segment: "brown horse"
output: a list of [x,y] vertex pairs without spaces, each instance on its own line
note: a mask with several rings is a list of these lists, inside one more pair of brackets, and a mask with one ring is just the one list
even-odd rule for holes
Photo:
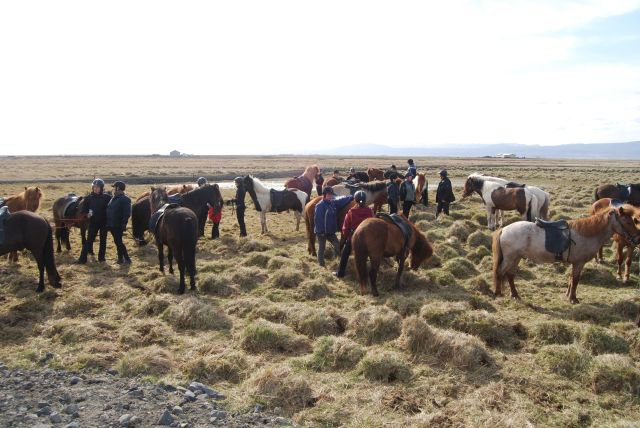
[[415,187],[416,189],[416,201],[420,201],[422,196],[422,193],[425,187],[426,183],[426,177],[424,173],[418,173],[417,176],[417,183]]
[[[370,283],[373,297],[379,295],[376,284],[377,274],[382,260],[386,257],[395,257],[398,263],[398,270],[394,285],[397,290],[400,286],[400,280],[404,267],[405,261],[409,253],[411,254],[410,269],[416,269],[433,254],[433,249],[427,238],[410,222],[405,220],[405,224],[409,226],[412,232],[408,243],[399,227],[390,221],[379,218],[369,218],[361,223],[352,236],[352,245],[354,253],[357,275],[359,281],[361,294],[366,294],[368,279]],[[371,259],[371,266],[367,275],[367,259]]]
[[384,171],[380,169],[369,167],[367,170],[367,174],[369,178],[369,181],[376,181],[376,180],[380,181],[384,181],[385,177],[384,176]]
[[62,251],[61,244],[65,245],[67,251],[71,251],[70,239],[69,241],[70,229],[77,226],[81,232],[81,236],[82,246],[84,246],[86,239],[88,223],[88,219],[87,215],[82,213],[82,206],[84,199],[83,197],[78,197],[73,194],[69,194],[59,198],[54,201],[52,209],[55,227],[55,236],[57,244],[57,252],[60,253]]
[[[18,211],[24,210],[32,212],[36,212],[39,208],[43,194],[39,187],[25,187],[24,191],[6,198],[0,202],[0,206],[8,206],[9,212],[14,213]],[[9,256],[9,261],[18,262],[18,252],[11,252]]]
[[[619,279],[623,279],[625,283],[629,280],[632,262],[633,253],[636,246],[623,236],[617,233],[613,233],[612,238],[616,243],[616,261],[618,268],[617,273]],[[621,205],[621,201],[609,198],[603,198],[593,203],[590,209],[590,216],[604,209]],[[595,257],[596,261],[601,263],[604,261],[603,254],[603,247],[601,247]],[[626,248],[626,258],[624,280],[622,274],[622,266],[625,256],[624,252]]]
[[41,293],[44,289],[44,273],[46,269],[48,279],[51,285],[55,288],[61,288],[61,278],[56,268],[53,247],[52,229],[48,221],[39,215],[26,210],[22,210],[8,215],[4,221],[5,237],[4,241],[0,246],[0,255],[25,249],[29,250],[32,254],[37,263],[39,272],[39,282],[36,291]]
[[[315,219],[314,217],[316,205],[323,199],[320,195],[307,203],[304,208],[304,216],[308,242],[308,251],[310,255],[315,256],[317,255],[315,247],[315,235],[314,231],[315,225]],[[351,207],[355,206],[355,201],[353,201],[344,207],[338,212],[337,221],[338,230],[341,230],[342,224],[347,213]]]
[[[166,188],[167,194],[170,196],[176,194],[183,194],[191,191],[197,188],[198,186],[194,184],[183,184],[181,185],[174,185]],[[150,195],[151,191],[147,191],[138,196],[135,202],[137,202]]]
[[623,184],[617,183],[615,184],[605,184],[601,185],[594,190],[594,201],[597,201],[603,198],[617,199],[623,202],[631,204],[636,206],[640,206],[640,183],[632,184]]
[[288,189],[298,189],[306,193],[310,197],[315,181],[317,177],[320,172],[319,166],[315,164],[313,165],[307,166],[303,174],[297,177],[289,179],[284,183],[284,187]]
[[[196,271],[195,256],[198,237],[198,218],[192,210],[184,207],[164,207],[168,203],[168,196],[164,188],[151,188],[150,205],[152,214],[151,221],[155,223],[152,231],[155,236],[160,267],[160,271],[164,274],[164,256],[163,249],[164,245],[168,245],[169,272],[173,274],[173,259],[175,255],[180,274],[179,294],[183,294],[185,290],[185,271],[190,275],[190,289],[195,290],[195,279]],[[163,215],[159,210],[164,208]]]
[[331,177],[324,181],[322,188],[331,187],[332,187],[344,181],[345,180],[341,177],[339,178],[333,177]]
[[[576,292],[582,269],[587,262],[593,258],[601,247],[615,232],[636,245],[640,242],[640,209],[628,204],[616,208],[612,207],[598,212],[590,217],[568,221],[566,225],[569,235],[568,245],[561,255],[561,260],[572,265],[572,271],[569,286],[566,293],[571,303],[578,303]],[[557,261],[557,254],[546,249],[546,232],[544,228],[529,222],[519,221],[503,228],[493,234],[493,274],[495,291],[495,295],[501,295],[503,281],[508,280],[513,298],[519,298],[514,282],[515,273],[521,259],[525,258],[536,263],[553,263]]]

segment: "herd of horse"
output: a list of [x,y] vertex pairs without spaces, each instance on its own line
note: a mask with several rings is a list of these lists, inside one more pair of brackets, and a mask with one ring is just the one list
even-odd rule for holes
[[[494,292],[499,297],[505,282],[509,284],[512,297],[519,298],[514,281],[520,260],[525,258],[536,263],[564,262],[573,265],[566,296],[570,302],[577,303],[576,290],[583,267],[590,260],[602,261],[602,248],[611,237],[617,244],[616,256],[618,276],[622,278],[622,265],[626,248],[626,265],[624,280],[629,280],[632,251],[640,242],[640,184],[606,184],[596,188],[588,217],[567,221],[548,222],[550,194],[537,187],[483,174],[470,174],[463,185],[463,199],[478,193],[486,209],[488,229],[494,230],[492,245]],[[164,246],[168,247],[169,272],[173,273],[173,257],[177,263],[180,275],[179,293],[185,292],[185,276],[189,276],[191,289],[195,288],[197,239],[203,236],[208,207],[222,207],[223,201],[218,184],[199,186],[188,185],[152,188],[138,197],[132,208],[132,235],[137,244],[146,245],[146,231],[153,235],[157,246],[160,270],[164,273]],[[62,245],[70,251],[69,233],[72,227],[80,228],[84,244],[88,218],[82,211],[83,197],[70,194],[58,198],[53,205],[54,228],[41,216],[36,214],[43,194],[38,187],[31,187],[19,194],[0,201],[0,221],[0,254],[11,253],[14,261],[18,250],[27,249],[32,253],[39,267],[38,291],[43,291],[45,271],[52,286],[61,287],[60,277],[56,267],[53,246],[53,229],[57,242],[57,252],[62,252]],[[399,264],[394,286],[398,289],[406,259],[410,257],[409,269],[416,269],[433,254],[433,248],[423,233],[408,218],[380,214],[363,222],[351,237],[360,292],[365,293],[369,284],[373,295],[378,296],[376,279],[382,259],[393,256]],[[299,176],[286,181],[284,190],[271,189],[251,174],[241,179],[260,216],[262,233],[267,233],[266,212],[294,211],[297,231],[304,216],[309,254],[315,255],[314,211],[322,196],[310,197],[320,171],[317,165],[311,165]],[[332,177],[324,182],[324,186],[331,185],[337,195],[350,195],[361,189],[367,196],[367,202],[379,213],[386,202],[387,190],[384,171],[370,167],[366,173],[353,174],[345,181]],[[503,226],[503,211],[516,211],[522,220]],[[340,225],[353,202],[338,212],[337,220]],[[426,185],[425,174],[419,174],[418,184]]]

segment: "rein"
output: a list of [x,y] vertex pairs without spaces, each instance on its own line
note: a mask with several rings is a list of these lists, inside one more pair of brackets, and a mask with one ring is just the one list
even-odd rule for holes
[[626,229],[620,220],[619,216],[616,212],[615,216],[616,220],[620,226],[623,233],[622,234],[626,240],[630,242],[635,245],[637,245],[640,241],[640,236],[638,235],[632,236]]

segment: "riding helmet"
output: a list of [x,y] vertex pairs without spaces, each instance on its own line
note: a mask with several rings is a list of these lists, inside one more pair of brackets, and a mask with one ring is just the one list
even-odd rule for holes
[[439,175],[443,177],[447,177],[448,174],[446,169],[443,169],[439,171]]
[[120,190],[124,191],[126,187],[125,183],[121,181],[117,181],[113,183],[112,187],[118,190]]
[[97,186],[103,189],[105,184],[103,180],[99,178],[93,179],[92,186]]
[[237,177],[235,177],[234,182],[237,184],[242,184],[243,180],[243,178],[239,176]]
[[414,161],[413,159],[408,159],[407,163],[410,165],[413,165]]
[[197,184],[198,186],[202,186],[206,184],[207,184],[207,179],[204,177],[199,177],[197,180]]
[[357,203],[362,205],[362,204],[366,203],[367,198],[365,192],[361,190],[358,190],[354,195],[354,199]]

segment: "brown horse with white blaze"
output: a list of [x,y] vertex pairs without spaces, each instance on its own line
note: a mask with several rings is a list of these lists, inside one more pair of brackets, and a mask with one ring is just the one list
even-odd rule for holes
[[[385,257],[395,257],[398,263],[398,270],[394,285],[396,289],[400,288],[400,281],[406,259],[410,252],[410,269],[415,270],[433,254],[433,249],[427,238],[410,222],[406,221],[412,232],[408,243],[399,227],[390,221],[379,218],[370,218],[363,221],[357,228],[352,237],[352,243],[357,273],[361,294],[365,294],[367,289],[367,282],[370,281],[373,296],[379,296],[376,284],[377,276],[381,263]],[[367,259],[371,260],[371,266],[367,274]]]
[[[569,240],[567,248],[560,254],[563,261],[572,265],[572,271],[568,288],[566,293],[571,303],[579,303],[576,295],[576,291],[582,270],[585,264],[594,257],[603,244],[616,232],[635,244],[640,243],[640,208],[626,204],[616,208],[612,207],[585,218],[568,221]],[[547,250],[545,245],[546,233],[545,229],[529,222],[519,221],[494,232],[492,249],[493,255],[493,276],[496,296],[502,295],[502,285],[506,279],[509,283],[512,297],[519,298],[515,287],[514,279],[520,259],[525,258],[536,263],[553,263],[557,261],[557,254]]]

